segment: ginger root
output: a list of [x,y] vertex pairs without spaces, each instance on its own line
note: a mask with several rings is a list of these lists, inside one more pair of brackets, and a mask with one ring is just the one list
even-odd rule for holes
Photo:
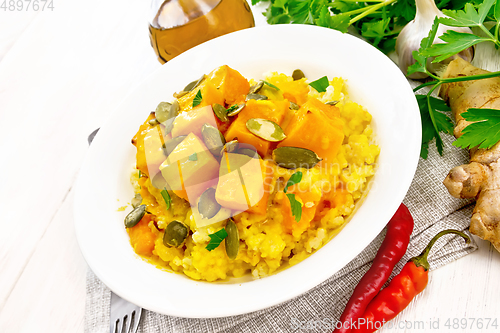
[[[470,149],[470,163],[452,168],[443,183],[452,196],[459,198],[476,198],[476,205],[471,218],[470,231],[481,238],[490,241],[500,253],[500,142],[489,149],[480,149],[474,148]],[[454,115],[456,124],[454,134],[456,138],[460,137],[464,128],[471,123],[462,118],[461,114],[471,108],[483,108],[500,109],[500,77],[486,79],[448,83],[442,85],[439,95],[448,102]],[[461,58],[457,58],[449,64],[442,78],[448,78],[488,73],[488,71],[475,67]]]

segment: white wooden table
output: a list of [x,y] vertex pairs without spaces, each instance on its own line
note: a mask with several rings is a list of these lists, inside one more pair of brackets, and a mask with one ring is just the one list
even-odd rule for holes
[[[74,232],[72,207],[74,195],[73,186],[88,147],[86,136],[102,124],[117,104],[149,74],[160,66],[149,44],[147,28],[148,0],[115,0],[99,1],[53,0],[54,9],[13,11],[0,9],[0,213],[0,332],[82,332],[85,300],[85,277],[87,266],[79,251]],[[383,329],[387,332],[426,332],[432,320],[435,332],[500,332],[500,256],[487,242],[477,239],[479,251],[432,272],[429,287],[395,320],[400,328]],[[497,319],[499,328],[478,329],[476,324],[467,329],[453,329],[454,318],[457,323],[465,317],[472,326],[472,318],[483,320],[484,328],[488,317]],[[257,25],[266,22],[260,14],[256,14]],[[418,329],[419,322],[424,322],[426,329]],[[444,326],[449,318],[451,327]]]

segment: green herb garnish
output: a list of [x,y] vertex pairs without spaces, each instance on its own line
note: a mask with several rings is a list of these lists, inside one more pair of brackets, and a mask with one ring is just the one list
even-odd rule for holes
[[284,192],[287,193],[288,187],[292,186],[300,182],[302,178],[303,175],[302,172],[298,171],[293,174],[292,175],[287,182],[284,189]]
[[302,204],[298,201],[296,199],[294,194],[287,193],[286,196],[287,196],[290,203],[292,214],[295,218],[295,221],[298,222],[301,220],[302,210]]
[[138,178],[141,178],[142,177],[142,173],[140,169],[138,172]]
[[329,82],[327,76],[325,76],[308,84],[312,87],[319,92],[326,92],[326,88],[329,86]]
[[461,115],[465,120],[475,122],[470,124],[462,130],[462,134],[452,145],[463,148],[472,148],[478,146],[482,149],[489,149],[499,141],[500,141],[500,117],[499,110],[493,109],[482,109],[470,108],[465,112],[461,113]]
[[238,109],[238,105],[236,104],[231,106],[225,111],[228,113],[236,109],[237,107]]
[[218,247],[220,244],[228,235],[224,227],[218,231],[212,234],[207,235],[210,237],[210,241],[206,248],[209,251],[211,251]]
[[275,85],[268,82],[264,80],[263,79],[264,84],[265,84],[274,89],[279,91],[280,89]]
[[197,153],[192,153],[194,154],[189,155],[188,159],[191,161],[197,161],[198,157],[197,159]]
[[[419,50],[412,53],[416,63],[408,68],[408,75],[418,72],[425,73],[432,79],[415,88],[414,93],[430,85],[430,90],[425,94],[416,96],[420,108],[422,123],[422,138],[421,157],[427,158],[429,144],[435,137],[438,153],[443,155],[443,142],[440,136],[441,132],[453,134],[453,127],[451,119],[446,113],[450,110],[444,102],[430,95],[443,84],[468,80],[477,80],[500,76],[500,72],[496,72],[466,76],[462,76],[444,79],[430,72],[426,65],[429,58],[434,58],[432,62],[438,62],[481,42],[492,42],[496,47],[500,47],[498,29],[500,25],[500,6],[496,5],[493,11],[493,19],[489,14],[496,0],[486,0],[476,8],[471,3],[467,3],[464,10],[442,10],[448,17],[436,18],[427,38],[422,39]],[[478,119],[479,123],[469,125],[462,133],[469,133],[457,140],[454,145],[460,147],[473,147],[479,144],[484,148],[493,146],[500,138],[499,134],[495,132],[499,118],[492,115],[492,111],[478,111],[472,109],[471,113],[462,113],[468,115],[470,119]],[[449,30],[440,37],[445,43],[432,44],[440,24],[456,27],[474,27],[480,30],[486,37],[473,34],[467,34]],[[495,24],[493,33],[488,30],[484,24],[486,20],[493,20]],[[487,128],[489,132],[484,132]]]
[[201,90],[198,90],[198,91],[195,96],[193,100],[192,106],[193,108],[199,105],[202,101],[202,95]]
[[160,193],[164,200],[167,207],[167,210],[170,209],[171,205],[171,197],[165,187]]

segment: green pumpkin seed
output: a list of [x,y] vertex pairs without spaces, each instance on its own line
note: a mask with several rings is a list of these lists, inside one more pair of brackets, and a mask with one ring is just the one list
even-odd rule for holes
[[141,197],[140,193],[136,193],[138,194],[135,194],[134,198],[132,198],[131,203],[134,208],[137,208],[142,202],[142,195]]
[[340,102],[338,101],[331,101],[324,103],[327,105],[333,105],[334,106]]
[[169,134],[171,132],[175,118],[178,114],[180,110],[179,104],[177,100],[173,100],[175,101],[171,103],[165,102],[161,102],[156,109],[155,114],[157,121],[165,125],[165,134]]
[[239,249],[239,236],[238,229],[236,225],[236,224],[232,218],[230,218],[227,223],[225,229],[228,235],[225,239],[225,244],[226,252],[228,256],[228,258],[233,260],[237,257]]
[[228,112],[227,115],[228,116],[232,117],[235,116],[241,112],[246,105],[244,104],[246,103],[240,103],[242,104],[238,104],[237,107]]
[[202,218],[209,219],[214,217],[220,210],[221,206],[216,200],[215,196],[216,190],[213,188],[209,188],[201,195],[198,204],[198,210]]
[[163,176],[161,172],[159,172],[155,174],[156,175],[152,178],[151,182],[154,187],[158,189],[162,190],[165,188],[169,188],[168,184]]
[[171,139],[167,141],[163,144],[163,150],[164,154],[168,157],[168,155],[188,136],[184,135],[181,135],[183,136],[178,136]]
[[202,75],[199,79],[191,82],[187,85],[185,87],[182,91],[189,92],[193,90],[197,87],[198,87],[200,83],[204,80],[206,76],[204,75]]
[[252,158],[259,159],[260,157],[258,153],[254,150],[250,148],[241,148],[239,149],[238,149],[237,153],[240,154],[248,156]]
[[292,110],[299,110],[300,108],[301,107],[297,104],[293,102],[290,102],[289,104],[289,108]]
[[212,154],[217,155],[220,153],[222,147],[226,144],[226,140],[220,131],[212,125],[205,123],[202,127],[201,132],[203,140],[205,144],[208,149]]
[[301,79],[305,77],[304,73],[299,69],[297,69],[293,71],[292,76],[292,77],[294,81],[297,80]]
[[133,209],[126,217],[125,216],[124,223],[126,228],[130,228],[133,227],[138,224],[141,219],[142,219],[146,212],[146,205],[141,205]]
[[179,221],[174,220],[168,224],[165,230],[163,238],[163,244],[168,247],[179,247],[183,245],[186,240],[189,233],[189,228],[183,223]]
[[219,154],[221,156],[222,156],[224,152],[229,153],[234,153],[238,148],[239,144],[237,140],[233,140],[231,141],[226,143],[221,150]]
[[212,107],[214,113],[220,121],[224,122],[228,122],[229,121],[226,108],[223,106],[219,104],[215,103]]
[[249,93],[246,98],[246,101],[253,99],[256,100],[267,100],[268,98],[267,96],[254,93]]
[[264,81],[261,80],[256,84],[250,87],[249,92],[249,94],[256,94],[261,90],[264,85]]
[[150,126],[155,126],[159,124],[160,122],[155,118],[152,119],[148,121],[148,122]]
[[313,167],[322,160],[316,153],[310,150],[304,148],[292,147],[279,147],[274,150],[272,154],[273,160],[280,166],[288,169],[305,168],[309,169]]
[[249,131],[255,135],[265,140],[272,142],[276,142],[281,141],[287,137],[281,127],[277,124],[269,120],[260,118],[251,118],[246,122],[246,126]]

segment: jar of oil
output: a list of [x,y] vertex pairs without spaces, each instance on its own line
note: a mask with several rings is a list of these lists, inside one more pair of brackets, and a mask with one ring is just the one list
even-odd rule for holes
[[185,51],[205,41],[235,31],[255,26],[253,15],[248,4],[245,0],[152,0],[152,17],[149,27],[151,42],[160,62],[164,63]]

